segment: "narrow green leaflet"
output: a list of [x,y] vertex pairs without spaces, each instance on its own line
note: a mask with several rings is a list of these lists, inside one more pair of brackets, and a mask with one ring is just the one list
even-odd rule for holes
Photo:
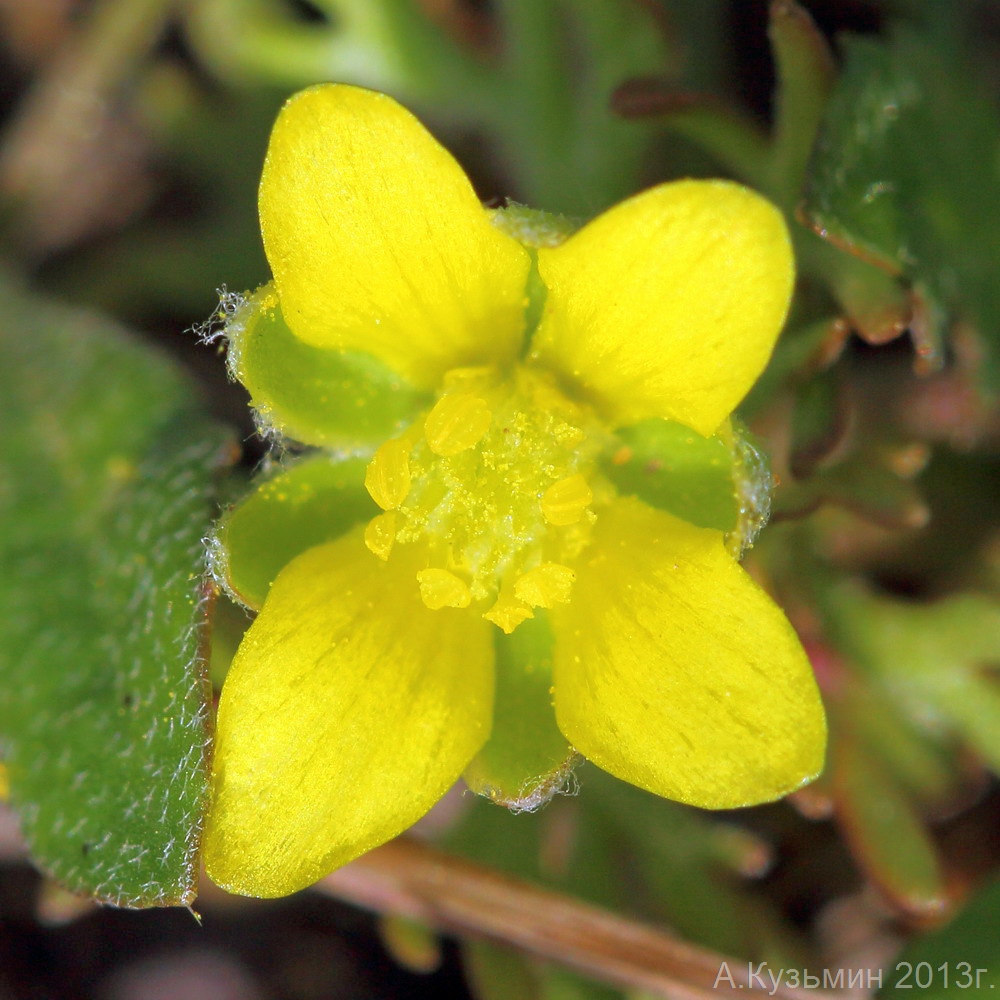
[[0,348],[0,392],[7,420],[0,448],[0,751],[9,773],[12,799],[36,862],[69,889],[123,906],[186,904],[194,898],[199,834],[205,799],[210,695],[203,670],[204,544],[212,512],[213,473],[226,458],[225,436],[198,414],[191,390],[170,363],[105,320],[58,308],[4,287]]
[[916,806],[875,757],[865,751],[864,742],[848,730],[839,734],[832,757],[832,785],[841,823],[852,848],[877,883],[903,911],[919,916],[933,916],[944,911],[947,904],[946,888],[931,835],[921,820]]
[[900,32],[889,42],[865,38],[846,38],[844,71],[828,106],[806,182],[804,213],[811,224],[824,238],[905,277],[913,286],[924,314],[916,326],[938,326],[942,317],[969,322],[984,339],[983,387],[1000,392],[1000,286],[995,277],[999,265],[996,234],[1000,224],[1000,121],[996,109],[975,89],[974,75],[913,32]]

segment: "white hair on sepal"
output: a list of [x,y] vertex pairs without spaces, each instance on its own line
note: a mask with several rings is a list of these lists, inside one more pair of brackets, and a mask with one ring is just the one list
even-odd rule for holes
[[213,344],[223,339],[230,339],[232,334],[242,332],[244,322],[240,316],[249,299],[248,294],[229,291],[223,284],[217,291],[219,303],[209,318],[193,326],[191,330],[197,337],[200,343],[207,345]]
[[574,769],[584,758],[574,751],[563,764],[552,772],[529,779],[524,782],[516,795],[512,797],[502,793],[499,789],[488,787],[482,789],[479,793],[496,804],[505,807],[511,814],[535,813],[557,796],[567,796],[574,797],[580,793],[580,783]]

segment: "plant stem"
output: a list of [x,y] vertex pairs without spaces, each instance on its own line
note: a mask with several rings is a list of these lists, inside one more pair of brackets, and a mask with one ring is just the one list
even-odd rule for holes
[[[536,958],[557,963],[619,988],[644,990],[674,1000],[706,1000],[753,987],[747,961],[729,958],[691,945],[658,930],[578,900],[507,876],[402,836],[324,878],[317,890],[379,913],[402,916],[426,923],[440,931],[491,939],[516,948]],[[768,993],[781,1000],[834,1000],[839,994],[820,990],[794,990],[782,984],[773,987],[764,974]]]

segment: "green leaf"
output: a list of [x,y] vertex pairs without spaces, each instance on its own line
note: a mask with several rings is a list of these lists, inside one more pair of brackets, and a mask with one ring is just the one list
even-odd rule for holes
[[930,810],[940,815],[952,809],[965,793],[962,766],[955,760],[953,740],[930,732],[916,720],[902,714],[892,698],[879,686],[871,684],[844,683],[838,693],[827,698],[830,710],[849,719],[852,729],[857,735],[865,753],[876,759],[877,766],[888,773],[906,796],[912,798],[919,811]]
[[4,322],[0,332],[0,390],[9,423],[0,444],[0,509],[6,530],[0,541],[0,743],[25,836],[37,862],[70,890],[125,906],[186,904],[194,897],[200,829],[205,800],[210,693],[203,672],[204,544],[211,512],[213,471],[225,456],[224,435],[198,416],[191,390],[171,364],[106,321],[48,305],[4,287]]
[[260,608],[274,579],[287,563],[306,550],[337,538],[354,525],[375,516],[379,510],[364,487],[367,460],[353,457],[337,461],[325,454],[310,457],[266,480],[223,519],[218,534],[220,567],[233,591],[249,607]]
[[914,294],[904,287],[903,279],[858,257],[843,252],[808,230],[798,228],[794,231],[796,253],[802,274],[827,285],[854,331],[867,343],[877,346],[890,342],[906,330],[914,319]]
[[935,848],[930,834],[917,814],[915,806],[872,755],[865,753],[854,733],[842,731],[834,744],[831,763],[833,792],[837,802],[839,818],[853,849],[883,890],[905,910],[916,915],[931,916],[941,913],[947,902],[947,895]]
[[812,145],[835,78],[835,63],[828,44],[807,11],[796,3],[787,0],[770,5],[769,34],[778,83],[775,99],[775,123],[772,147],[770,192],[789,210],[797,201]]
[[995,998],[1000,987],[1000,881],[994,881],[976,895],[970,903],[952,923],[938,931],[913,940],[885,972],[886,986],[876,995],[882,1000],[935,1000],[953,997],[957,993],[972,1000],[976,998]]
[[534,618],[524,621],[509,636],[495,629],[496,681],[493,730],[487,743],[466,768],[464,779],[471,789],[517,811],[535,810],[572,782],[571,769],[576,756],[557,727],[552,702],[552,636],[545,612],[537,609]]
[[373,447],[396,434],[407,423],[426,398],[375,357],[360,351],[325,350],[303,343],[288,329],[270,284],[246,300],[223,304],[233,311],[224,331],[230,343],[229,364],[231,375],[246,386],[265,430],[281,433],[307,444],[346,449]]
[[998,261],[995,235],[1000,224],[1000,122],[996,110],[974,86],[968,66],[940,53],[915,33],[901,31],[888,43],[867,38],[848,38],[844,43],[846,59],[842,77],[831,99],[810,168],[804,210],[811,225],[828,240],[909,279],[922,302],[925,325],[941,312],[970,321],[985,340],[984,385],[1000,392],[1000,285],[994,280]]
[[909,603],[880,598],[846,586],[830,597],[843,648],[883,684],[894,701],[914,719],[958,735],[974,748],[996,773],[1000,773],[1000,689],[990,668],[1000,662],[1000,604],[985,595],[964,594],[930,603]]

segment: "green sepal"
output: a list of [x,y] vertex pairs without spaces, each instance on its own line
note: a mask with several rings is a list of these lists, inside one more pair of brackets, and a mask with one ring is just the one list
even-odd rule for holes
[[362,351],[343,351],[313,347],[296,338],[285,323],[274,287],[268,284],[234,307],[224,330],[230,346],[228,360],[230,375],[245,385],[264,431],[278,433],[309,445],[345,449],[372,448],[401,430],[428,398],[374,356]]
[[539,273],[537,250],[541,248],[554,248],[565,242],[582,225],[580,221],[564,215],[535,209],[510,201],[506,206],[493,210],[490,214],[490,219],[495,226],[522,244],[529,251],[531,264],[526,283],[525,335],[523,347],[524,356],[530,352],[533,336],[543,315],[548,290]]
[[337,460],[325,454],[310,456],[263,482],[221,520],[217,536],[217,555],[222,564],[216,568],[237,598],[251,608],[260,608],[274,579],[287,563],[310,548],[336,539],[356,524],[375,516],[379,511],[363,485],[367,460],[356,457]]
[[731,445],[723,434],[707,438],[676,422],[655,418],[620,430],[617,435],[619,448],[607,455],[603,464],[603,471],[622,494],[633,494],[651,506],[668,512],[697,526],[728,532],[736,529],[739,513],[739,504],[734,477],[735,462]]
[[471,790],[515,811],[534,811],[572,783],[571,770],[577,756],[557,727],[552,702],[552,634],[545,611],[537,610],[534,618],[524,621],[509,635],[495,629],[496,680],[493,729],[489,740],[467,767],[463,777]]
[[506,206],[490,211],[490,219],[495,226],[525,246],[533,249],[557,247],[563,243],[581,227],[582,221],[560,213],[552,213],[536,209],[514,202],[509,202]]

